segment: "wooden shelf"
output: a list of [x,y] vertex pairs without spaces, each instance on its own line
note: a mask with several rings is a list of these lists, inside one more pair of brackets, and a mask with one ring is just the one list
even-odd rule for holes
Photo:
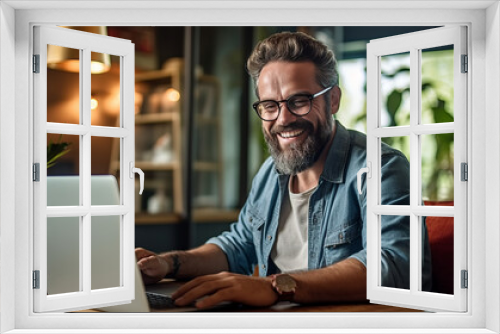
[[176,224],[182,221],[180,215],[173,213],[158,214],[154,215],[149,214],[145,213],[136,214],[135,221],[135,225],[151,225],[172,224]]
[[[136,85],[136,90],[143,98],[142,105],[136,108],[142,112],[135,115],[136,133],[136,158],[135,167],[145,171],[145,187],[148,191],[146,196],[152,196],[157,189],[165,190],[172,204],[172,211],[167,213],[152,215],[145,210],[142,203],[137,206],[136,219],[136,224],[171,224],[185,222],[181,217],[184,209],[184,191],[182,182],[184,173],[192,174],[192,177],[205,177],[216,178],[217,186],[217,205],[222,206],[223,190],[222,182],[223,168],[222,157],[220,107],[220,84],[218,78],[214,76],[199,74],[194,85],[198,108],[193,116],[195,124],[195,135],[200,135],[199,139],[200,149],[205,155],[199,157],[204,159],[194,162],[193,171],[187,171],[182,164],[183,153],[181,116],[183,108],[183,98],[177,101],[165,100],[167,96],[162,95],[170,88],[177,90],[179,94],[183,94],[183,60],[178,58],[171,58],[161,70],[136,73],[135,77]],[[224,222],[235,221],[238,215],[236,211],[215,209],[194,210],[195,222]],[[171,136],[168,149],[173,154],[169,163],[156,163],[152,161],[155,154],[155,148],[161,150],[167,135]],[[113,174],[119,172],[120,164],[120,142],[116,139],[110,170]],[[206,187],[214,187],[212,182],[204,182]],[[203,172],[210,172],[210,175],[203,175]],[[203,194],[208,191],[198,191]]]
[[[238,221],[239,210],[225,210],[209,208],[201,208],[199,209],[193,209],[193,214],[192,218],[194,223],[230,223]],[[181,223],[182,219],[180,215],[173,213],[169,213],[153,215],[145,213],[136,214],[135,223],[137,225],[150,225],[173,224]]]
[[136,115],[135,117],[135,121],[136,125],[145,124],[153,124],[165,122],[175,121],[179,119],[179,113],[175,112],[166,112],[164,113],[140,114]]
[[165,80],[170,79],[174,76],[173,75],[171,71],[161,70],[155,70],[157,71],[152,71],[140,73],[136,73],[135,76],[135,81],[138,82],[148,81],[159,80]]
[[146,161],[138,161],[135,163],[135,167],[142,169],[144,171],[164,171],[173,170],[179,168],[179,164],[177,162],[165,163],[157,163]]
[[209,208],[194,208],[192,218],[194,223],[218,223],[237,222],[240,210],[228,210]]

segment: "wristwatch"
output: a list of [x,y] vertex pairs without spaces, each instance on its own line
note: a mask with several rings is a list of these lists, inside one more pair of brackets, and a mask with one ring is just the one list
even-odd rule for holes
[[293,301],[297,285],[295,280],[290,275],[286,274],[271,275],[271,280],[272,286],[278,295],[278,301]]

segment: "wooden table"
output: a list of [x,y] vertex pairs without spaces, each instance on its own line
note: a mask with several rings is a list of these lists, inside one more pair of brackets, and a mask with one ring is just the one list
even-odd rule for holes
[[[244,313],[253,312],[253,313],[260,312],[421,312],[423,311],[413,309],[382,305],[378,304],[372,304],[368,302],[341,302],[325,304],[305,305],[287,302],[281,302],[277,304],[269,307],[253,307],[236,304],[223,305],[209,310],[202,311],[198,311],[195,313],[205,312],[209,313],[218,312],[240,312]],[[168,285],[176,288],[180,287],[183,283],[169,279],[166,279],[156,283],[160,285]],[[158,313],[170,313],[175,312],[175,309],[168,308],[170,309],[151,309],[151,312]],[[84,310],[76,312],[100,312],[95,310]]]
[[[277,304],[269,307],[252,307],[241,305],[227,305],[206,311],[198,311],[201,312],[273,312],[421,312],[423,311],[413,309],[376,304],[372,304],[368,302],[342,302],[325,304],[309,305],[304,305],[287,302],[281,302]],[[156,284],[174,285],[179,288],[182,284],[181,282],[166,279]],[[156,309],[152,309],[151,312],[167,312],[167,310]],[[168,312],[173,312],[173,310],[169,308]]]
[[243,306],[229,312],[237,311],[242,312],[422,312],[419,310],[375,304],[372,304],[368,302],[352,303],[337,303],[317,305],[305,305],[283,302],[267,308],[252,308]]

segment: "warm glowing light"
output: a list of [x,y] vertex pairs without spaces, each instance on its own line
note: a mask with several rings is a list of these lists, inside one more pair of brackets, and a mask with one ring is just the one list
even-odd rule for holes
[[167,98],[167,100],[174,102],[175,102],[179,101],[180,97],[180,92],[173,88],[168,88],[165,93]]
[[91,101],[91,110],[95,110],[98,106],[98,101],[94,98],[92,98]]
[[98,74],[106,72],[109,70],[110,66],[107,65],[101,62],[93,61],[91,61],[91,73],[94,74]]
[[[80,73],[80,61],[77,59],[70,59],[57,63],[48,63],[47,65],[49,68],[62,70],[75,73]],[[99,74],[107,72],[110,68],[110,66],[104,63],[95,61],[91,61],[91,74]]]

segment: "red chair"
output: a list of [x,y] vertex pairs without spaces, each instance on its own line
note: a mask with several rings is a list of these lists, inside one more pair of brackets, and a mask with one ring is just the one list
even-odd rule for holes
[[[426,223],[431,251],[432,261],[432,292],[447,294],[453,294],[453,273],[454,259],[453,255],[454,243],[454,217],[427,217]],[[453,206],[453,201],[438,202],[426,201],[425,206]]]

